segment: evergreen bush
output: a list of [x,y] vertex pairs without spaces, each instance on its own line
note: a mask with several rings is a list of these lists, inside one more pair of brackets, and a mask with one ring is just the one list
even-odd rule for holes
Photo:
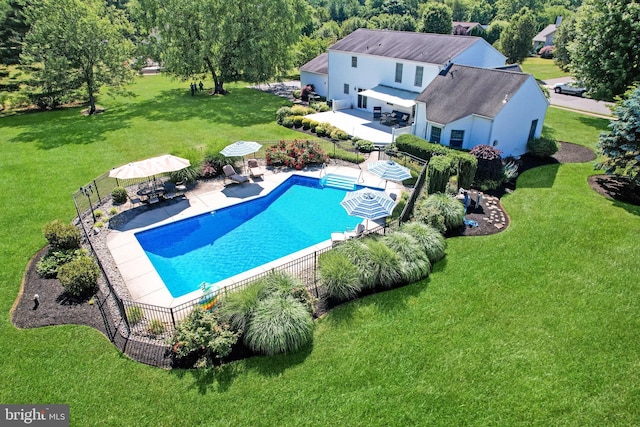
[[293,115],[292,118],[294,127],[298,128],[302,126],[302,121],[304,117],[299,115]]
[[535,157],[544,158],[552,156],[559,150],[560,146],[556,139],[545,137],[540,137],[528,141],[527,148],[531,154],[535,156]]
[[112,190],[111,194],[112,198],[113,205],[114,204],[118,205],[123,204],[127,201],[128,195],[126,189],[122,187],[116,187]]
[[427,190],[428,194],[439,193],[446,193],[447,186],[451,173],[452,159],[448,156],[434,156],[429,160],[428,171],[428,183]]
[[478,145],[468,152],[477,158],[478,164],[475,179],[477,181],[485,181],[485,180],[502,182],[503,176],[503,164],[501,156],[501,151],[494,148],[488,145]]
[[67,293],[73,296],[78,297],[94,291],[97,284],[97,280],[99,273],[98,267],[91,257],[84,255],[74,259],[58,268],[58,280]]
[[289,107],[283,106],[285,107],[280,107],[276,112],[276,119],[277,123],[282,125],[284,119],[292,114],[291,107]]

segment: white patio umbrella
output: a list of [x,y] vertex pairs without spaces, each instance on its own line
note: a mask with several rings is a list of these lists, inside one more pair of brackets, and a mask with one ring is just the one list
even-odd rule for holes
[[411,178],[411,174],[409,169],[403,166],[402,166],[391,160],[381,160],[383,161],[372,162],[368,164],[368,170],[372,173],[380,177],[385,180],[385,187],[388,180],[397,182],[401,182],[406,179]]
[[180,170],[191,165],[189,160],[171,155],[163,155],[131,163],[112,169],[109,174],[110,177],[120,179],[128,179],[143,178],[159,174]]
[[368,221],[385,217],[391,214],[395,205],[395,201],[388,196],[385,192],[366,188],[363,189],[347,193],[341,203],[350,216],[356,216],[364,218]]
[[244,166],[244,157],[245,155],[257,152],[263,145],[253,141],[236,141],[236,142],[225,147],[221,152],[225,157],[243,157],[243,168]]

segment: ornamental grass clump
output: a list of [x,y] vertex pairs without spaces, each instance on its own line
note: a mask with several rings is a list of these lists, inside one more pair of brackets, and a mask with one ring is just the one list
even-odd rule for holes
[[401,259],[400,255],[387,246],[383,240],[374,238],[364,239],[370,260],[371,268],[366,274],[366,281],[365,286],[371,288],[389,288],[400,284],[403,280]]
[[435,228],[427,224],[417,221],[414,221],[403,224],[400,229],[400,230],[409,234],[415,238],[430,261],[432,266],[433,265],[445,257],[446,241],[442,234]]
[[412,283],[422,279],[428,277],[431,271],[431,264],[427,255],[416,238],[405,232],[397,231],[386,235],[382,238],[382,242],[390,249],[399,255],[400,259],[400,272],[402,276],[402,281],[408,283]]
[[263,280],[259,280],[246,287],[232,292],[226,293],[218,310],[221,321],[228,323],[237,332],[242,333],[246,328],[259,301],[265,293],[266,284]]
[[421,208],[428,212],[430,210],[436,212],[443,217],[445,232],[457,229],[464,225],[464,206],[454,197],[450,195],[442,193],[436,193],[428,196],[426,200],[422,203]]
[[313,339],[313,320],[307,309],[301,302],[290,295],[275,293],[260,301],[256,307],[244,336],[244,341],[246,345],[256,352],[268,355],[283,353],[294,352],[302,348]]
[[332,250],[322,254],[318,261],[321,284],[325,287],[329,298],[341,301],[348,300],[356,297],[361,289],[358,268],[338,250]]

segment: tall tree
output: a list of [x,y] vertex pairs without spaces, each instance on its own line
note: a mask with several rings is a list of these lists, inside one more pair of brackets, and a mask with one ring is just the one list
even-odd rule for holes
[[517,16],[514,16],[509,25],[505,28],[500,37],[500,50],[507,58],[507,63],[520,63],[528,56],[532,49],[533,38],[536,33],[535,18],[532,12],[528,8],[523,8]]
[[597,99],[611,100],[617,95],[623,94],[631,84],[640,80],[640,2],[620,0],[586,0],[576,14],[576,27],[574,41],[568,45],[572,63],[571,68],[577,78],[585,83],[591,96]]
[[500,19],[512,20],[515,15],[521,13],[522,8],[528,8],[529,10],[536,11],[541,10],[542,6],[545,2],[542,0],[497,0],[495,4],[497,11],[497,17]]
[[264,82],[285,71],[291,66],[293,53],[292,47],[299,37],[306,7],[302,0],[267,0],[256,2],[213,0],[139,0],[142,11],[155,23],[151,37],[159,49],[163,70],[179,78],[188,79],[208,73],[212,76],[216,93],[225,93],[224,82],[240,80],[251,82]]
[[418,31],[421,32],[428,33],[451,34],[453,28],[452,21],[452,12],[450,8],[444,4],[438,3],[425,3],[420,6],[419,11],[420,17],[418,21]]
[[568,48],[569,44],[574,40],[575,34],[575,19],[574,15],[570,15],[565,18],[563,17],[561,24],[560,24],[554,37],[554,43],[555,49],[553,54],[555,63],[563,70],[568,71],[571,63],[570,54]]
[[626,92],[626,96],[618,102],[614,113],[618,120],[612,120],[610,124],[611,132],[601,133],[598,146],[605,159],[597,165],[600,169],[604,169],[608,172],[627,177],[635,184],[640,184],[640,86]]
[[480,0],[472,4],[468,12],[467,20],[470,22],[478,22],[482,24],[489,24],[493,19],[495,15],[494,9],[491,4],[484,0]]
[[25,14],[31,27],[26,36],[22,56],[23,62],[42,65],[34,73],[37,84],[45,91],[53,93],[67,93],[81,88],[85,89],[90,105],[89,114],[96,113],[95,96],[103,85],[118,87],[133,77],[131,70],[126,65],[130,59],[133,46],[128,37],[132,31],[132,26],[121,11],[106,6],[105,0],[40,0],[25,9]]

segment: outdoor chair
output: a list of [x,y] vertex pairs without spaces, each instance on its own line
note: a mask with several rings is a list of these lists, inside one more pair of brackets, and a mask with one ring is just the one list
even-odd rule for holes
[[382,107],[373,107],[373,120],[380,120],[382,116]]
[[264,174],[263,168],[261,167],[256,159],[249,159],[247,163],[248,163],[249,170],[250,174],[250,177],[254,179],[259,177],[262,178]]
[[331,234],[332,244],[338,242],[347,240],[352,238],[356,238],[362,236],[365,230],[364,224],[360,223],[352,230],[348,229],[344,232],[335,232]]
[[176,184],[169,182],[167,182],[163,184],[164,192],[163,198],[167,200],[170,200],[176,197],[177,197],[176,186]]
[[225,178],[227,178],[234,182],[242,184],[249,181],[249,178],[243,175],[240,175],[236,173],[232,165],[224,165],[223,169],[224,175],[225,173]]

